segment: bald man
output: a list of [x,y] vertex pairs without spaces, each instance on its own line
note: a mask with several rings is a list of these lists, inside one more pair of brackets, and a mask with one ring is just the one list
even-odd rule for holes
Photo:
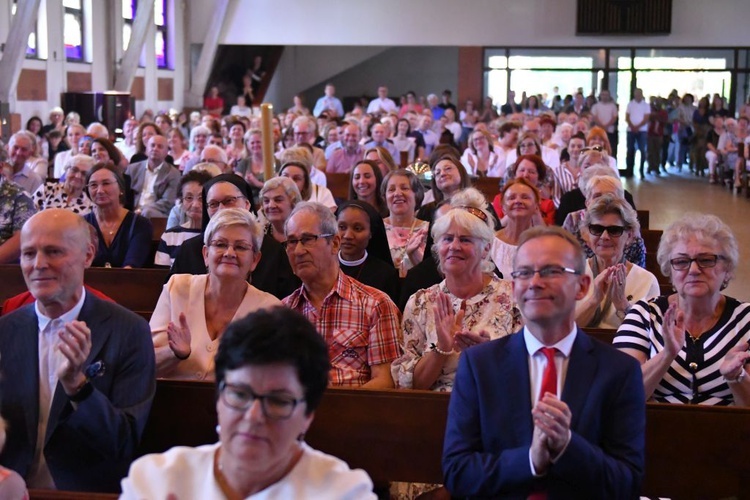
[[18,472],[30,487],[82,491],[118,491],[120,479],[126,475],[130,461],[134,458],[155,391],[155,370],[153,346],[148,325],[144,319],[118,305],[104,301],[86,292],[83,286],[84,269],[91,264],[95,253],[87,223],[79,216],[63,209],[49,209],[34,215],[21,230],[21,268],[28,288],[36,301],[0,319],[0,393],[2,397],[0,411],[12,430],[0,458],[0,464]]
[[167,137],[156,135],[149,139],[147,146],[147,153],[148,159],[129,165],[125,173],[131,176],[131,187],[135,195],[135,212],[147,218],[155,218],[168,217],[170,211],[176,202],[181,174],[175,167],[166,161],[168,153]]

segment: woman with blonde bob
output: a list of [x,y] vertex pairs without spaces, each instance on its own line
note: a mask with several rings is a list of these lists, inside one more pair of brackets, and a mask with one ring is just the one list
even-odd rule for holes
[[150,321],[156,357],[157,376],[175,379],[198,380],[214,380],[214,357],[221,337],[230,322],[237,320],[259,309],[280,305],[280,301],[272,295],[257,289],[248,283],[248,278],[259,262],[263,235],[262,228],[250,211],[239,208],[228,208],[219,211],[211,218],[204,233],[203,258],[209,273],[200,275],[174,274],[165,285]]
[[722,293],[734,277],[739,258],[737,242],[729,227],[714,215],[690,213],[673,223],[664,232],[656,255],[662,273],[670,278],[675,293],[637,302],[631,308],[619,329],[613,345],[641,362],[646,398],[658,402],[711,405],[750,406],[750,380],[745,365],[750,359],[747,342],[750,337],[750,304],[739,301]]
[[491,245],[494,238],[492,218],[483,195],[472,187],[456,193],[451,199],[451,209],[434,223],[432,235],[435,242],[432,250],[444,279],[441,283],[415,293],[408,301],[403,315],[404,353],[392,366],[393,377],[400,387],[406,388],[451,391],[461,351],[473,345],[511,334],[520,326],[520,317],[513,303],[510,282],[498,279],[492,272],[493,265],[489,257]]

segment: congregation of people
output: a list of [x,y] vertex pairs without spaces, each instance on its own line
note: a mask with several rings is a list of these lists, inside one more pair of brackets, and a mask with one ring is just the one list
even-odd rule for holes
[[[740,187],[744,171],[750,107],[733,119],[719,96],[701,98],[694,108],[692,95],[646,98],[638,88],[626,109],[627,158],[616,160],[619,109],[606,88],[598,96],[509,96],[505,104],[465,102],[460,110],[449,90],[421,98],[409,91],[394,102],[386,86],[377,87],[377,97],[346,111],[331,82],[310,112],[301,97],[272,119],[273,174],[266,177],[261,116],[251,107],[262,65],[242,79],[246,89],[230,107],[212,85],[199,112],[128,117],[118,138],[101,123],[82,124],[75,112],[52,108],[48,124],[34,116],[0,154],[0,264],[19,264],[29,291],[6,302],[0,321],[0,412],[9,425],[0,461],[0,498],[22,498],[28,488],[122,493],[122,498],[376,498],[368,474],[309,446],[303,440],[327,387],[451,392],[443,455],[444,485],[392,484],[390,495],[401,499],[443,490],[456,497],[635,498],[644,479],[645,402],[749,407],[750,304],[724,294],[739,263],[739,248],[730,228],[713,214],[687,214],[666,228],[657,247],[647,248],[633,198],[620,179],[659,174],[670,165]],[[218,443],[195,448],[177,447],[159,455],[135,456],[159,378],[215,383]],[[148,322],[84,283],[84,269],[91,268],[169,268],[167,280]],[[664,294],[646,256],[652,253],[673,291]],[[616,330],[612,346],[593,339],[587,329]],[[346,196],[332,189],[331,178],[348,175]],[[487,179],[495,183],[493,197],[478,189]],[[166,226],[156,246],[153,236],[156,223]]]

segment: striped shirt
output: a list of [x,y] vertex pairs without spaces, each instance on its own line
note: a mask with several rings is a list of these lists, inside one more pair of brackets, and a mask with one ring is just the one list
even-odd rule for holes
[[[733,403],[733,398],[730,390],[719,370],[721,364],[729,350],[739,343],[747,341],[750,337],[750,303],[742,303],[730,297],[726,297],[726,303],[721,316],[715,325],[694,341],[686,332],[685,344],[654,391],[653,398],[656,402],[677,403],[692,403],[704,405],[729,405]],[[618,330],[614,345],[619,348],[635,349],[642,352],[651,358],[664,349],[664,340],[662,334],[663,317],[669,307],[668,296],[659,296],[647,302],[639,301],[632,307]],[[698,364],[694,374],[690,367],[691,362]],[[695,383],[695,394],[692,388]]]
[[336,284],[323,301],[321,308],[317,310],[308,298],[304,285],[283,300],[284,305],[301,313],[309,319],[324,338],[327,344],[332,367],[330,383],[334,386],[347,386],[354,387],[362,385],[371,379],[371,366],[391,362],[400,356],[401,334],[400,311],[386,294],[374,288],[365,285],[339,271]]
[[154,264],[158,266],[171,266],[174,262],[177,253],[183,242],[194,237],[199,236],[202,232],[200,228],[191,228],[185,227],[185,225],[176,226],[166,230],[162,235],[155,256]]

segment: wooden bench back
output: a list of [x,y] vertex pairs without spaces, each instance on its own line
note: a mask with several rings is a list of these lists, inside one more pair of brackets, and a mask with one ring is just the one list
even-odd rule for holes
[[[148,318],[153,311],[160,295],[168,274],[169,269],[148,269],[90,268],[85,271],[84,282],[89,286],[105,294],[127,309]],[[0,289],[0,304],[7,299],[27,290],[20,267],[16,265],[0,265],[0,281],[3,285]]]
[[[311,446],[344,459],[351,467],[366,469],[377,486],[393,480],[435,483],[442,483],[441,458],[449,394],[425,391],[371,391],[333,388],[326,392],[306,439]],[[750,409],[651,404],[647,404],[646,475],[642,493],[648,496],[668,496],[674,498],[749,498],[750,463],[744,454],[744,444],[750,442]],[[194,446],[216,442],[215,391],[211,383],[167,381],[160,380],[149,420],[144,433],[141,452],[162,452],[176,445]]]
[[340,199],[347,200],[349,196],[349,174],[341,173],[326,173],[327,187],[332,193],[335,199]]

